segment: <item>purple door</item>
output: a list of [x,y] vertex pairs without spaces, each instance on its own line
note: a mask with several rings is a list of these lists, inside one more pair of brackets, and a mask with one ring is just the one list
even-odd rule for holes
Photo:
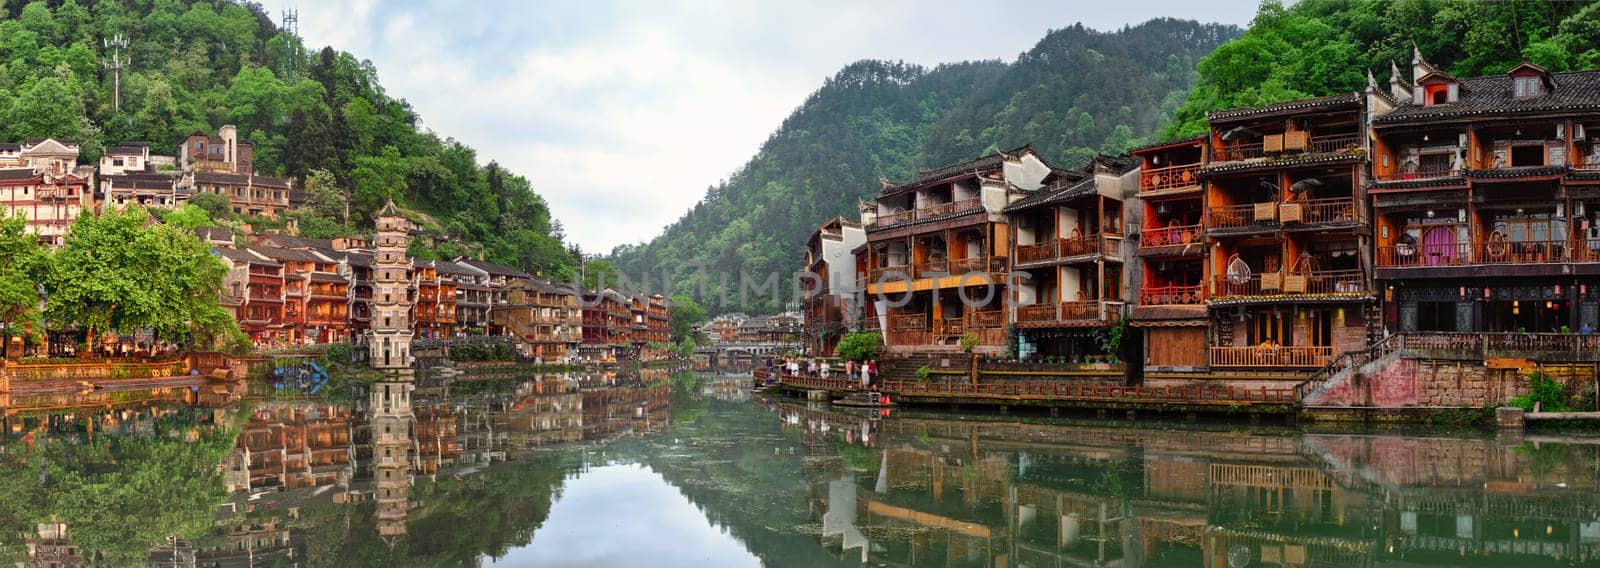
[[1435,227],[1430,229],[1425,233],[1422,249],[1423,261],[1426,266],[1451,265],[1456,264],[1456,255],[1457,251],[1454,227]]

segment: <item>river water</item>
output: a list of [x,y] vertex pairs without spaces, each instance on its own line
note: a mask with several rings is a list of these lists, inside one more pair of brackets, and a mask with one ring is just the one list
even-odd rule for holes
[[1175,423],[1051,419],[1046,417],[862,411],[750,395],[747,379],[648,370],[641,374],[558,375],[512,379],[423,380],[335,390],[325,399],[269,397],[224,410],[155,405],[89,409],[8,409],[0,427],[0,565],[39,566],[1033,566],[1286,566],[1600,566],[1600,445],[1582,438],[1500,437],[1482,433],[1369,433]]

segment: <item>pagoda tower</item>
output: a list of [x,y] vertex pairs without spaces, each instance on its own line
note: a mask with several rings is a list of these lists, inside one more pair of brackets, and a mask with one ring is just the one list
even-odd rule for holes
[[412,480],[412,462],[414,454],[415,418],[411,401],[412,381],[384,381],[372,384],[369,406],[372,441],[372,453],[377,527],[379,535],[393,545],[392,539],[405,536],[407,516],[411,507],[409,492]]
[[413,334],[410,320],[411,302],[409,294],[409,275],[412,267],[407,255],[409,221],[399,213],[391,197],[378,213],[376,221],[376,254],[373,270],[372,324],[368,333],[369,359],[372,367],[378,369],[410,369],[411,345]]

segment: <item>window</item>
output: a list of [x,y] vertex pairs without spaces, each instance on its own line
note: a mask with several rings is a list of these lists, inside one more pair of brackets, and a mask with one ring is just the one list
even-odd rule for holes
[[1540,77],[1533,76],[1514,77],[1514,94],[1516,98],[1525,98],[1536,97],[1542,95],[1542,82]]

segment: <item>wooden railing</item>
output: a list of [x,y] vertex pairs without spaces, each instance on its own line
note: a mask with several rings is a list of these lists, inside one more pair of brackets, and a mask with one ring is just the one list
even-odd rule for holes
[[1346,293],[1356,293],[1367,291],[1366,276],[1363,270],[1355,269],[1353,270],[1336,270],[1311,272],[1300,276],[1305,278],[1304,291],[1293,290],[1293,280],[1297,275],[1293,273],[1285,274],[1285,293],[1294,293],[1323,294]]
[[1017,307],[1017,320],[1020,322],[1044,322],[1055,321],[1057,317],[1057,311],[1055,303],[1047,303],[1022,306]]
[[1277,203],[1273,202],[1227,206],[1211,207],[1209,213],[1209,227],[1215,229],[1253,227],[1270,223],[1275,224],[1277,219]]
[[1058,248],[1056,240],[1052,240],[1026,245],[1019,245],[1017,248],[1017,261],[1020,263],[1043,261],[1052,259],[1056,257]]
[[1292,367],[1301,368],[1326,366],[1333,358],[1333,348],[1328,346],[1249,346],[1247,347],[1209,347],[1210,367]]
[[1571,243],[1567,241],[1525,241],[1521,242],[1490,243],[1484,242],[1475,243],[1473,257],[1478,264],[1534,264],[1567,262]]
[[1097,254],[1114,258],[1120,256],[1120,235],[1108,234],[1100,234],[1073,238],[1064,238],[1018,247],[1018,263],[1035,262]]
[[1265,155],[1263,144],[1259,143],[1244,143],[1240,144],[1225,144],[1216,150],[1216,161],[1221,162],[1242,160],[1263,158]]
[[1199,223],[1194,225],[1151,227],[1143,228],[1140,233],[1140,246],[1145,247],[1155,247],[1177,245],[1197,244],[1201,242],[1203,229]]
[[947,262],[946,271],[953,275],[962,275],[972,273],[999,273],[1005,271],[1005,257],[977,257],[964,259],[955,259]]
[[1462,176],[1462,170],[1450,168],[1439,168],[1437,169],[1424,169],[1412,172],[1405,172],[1376,175],[1377,181],[1382,182],[1391,182],[1438,179],[1443,179]]
[[1238,282],[1227,275],[1214,278],[1213,296],[1218,298],[1231,297],[1266,296],[1289,294],[1321,294],[1365,292],[1368,288],[1364,271],[1357,269],[1353,270],[1319,271],[1306,273],[1284,272],[1272,272],[1252,274]]
[[1353,148],[1359,148],[1362,142],[1360,134],[1340,134],[1338,135],[1315,136],[1310,139],[1308,151],[1312,153],[1328,153],[1344,151]]
[[1066,321],[1101,320],[1102,308],[1102,302],[1095,300],[1088,301],[1066,302],[1062,304],[1061,320]]
[[1140,305],[1200,305],[1204,303],[1201,285],[1186,286],[1178,285],[1171,286],[1145,287],[1140,289]]
[[1173,166],[1142,171],[1139,192],[1147,193],[1199,187],[1198,171],[1199,164]]
[[875,220],[874,225],[880,227],[884,227],[917,219],[915,210],[908,210],[882,215]]
[[1279,218],[1284,223],[1295,221],[1306,224],[1339,222],[1356,221],[1357,217],[1355,203],[1352,198],[1347,197],[1311,200],[1281,204]]
[[1453,243],[1445,245],[1419,245],[1403,244],[1377,247],[1377,265],[1381,267],[1411,267],[1454,266],[1471,264],[1472,243]]
[[[982,381],[979,382],[886,380],[881,390],[893,396],[999,397],[1112,402],[1231,404],[1292,404],[1296,401],[1294,389],[1285,387],[1264,387],[1248,388],[1217,384],[1170,386],[1123,386],[1094,383],[1054,381]],[[791,379],[784,377],[786,384]]]

